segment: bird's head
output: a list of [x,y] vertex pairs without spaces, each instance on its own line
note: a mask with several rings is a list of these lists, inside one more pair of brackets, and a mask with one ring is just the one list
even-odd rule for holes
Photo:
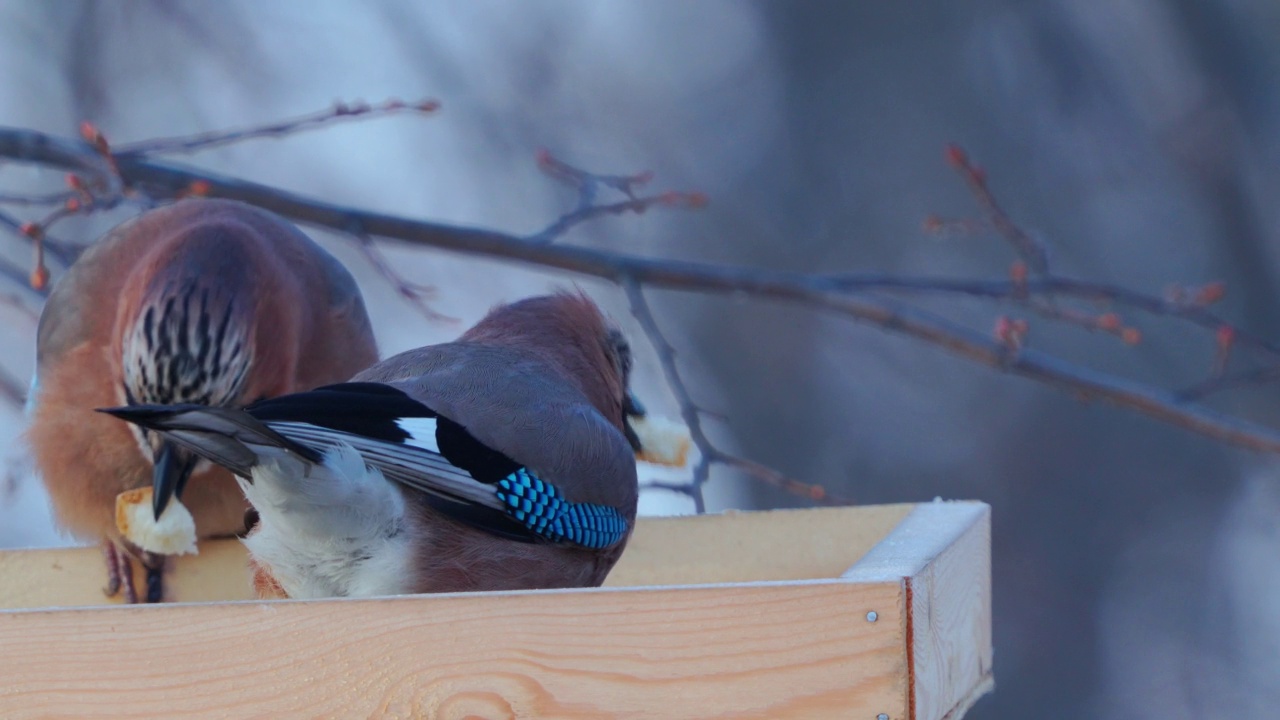
[[[253,400],[250,384],[255,362],[251,299],[245,295],[242,269],[237,272],[233,250],[216,261],[205,246],[219,239],[188,236],[169,255],[141,265],[125,285],[116,328],[120,367],[119,390],[121,405],[170,405],[188,403],[204,405],[238,407]],[[188,478],[209,464],[154,432],[130,425],[141,451],[153,465],[153,508],[157,519],[172,497],[180,497]]]
[[634,450],[640,451],[639,441],[629,422],[630,418],[644,417],[645,410],[629,387],[633,360],[631,347],[621,329],[609,319],[589,297],[579,292],[562,292],[529,298],[495,308],[462,336],[461,340],[521,347],[537,352],[562,370],[565,377],[577,384],[593,405],[622,431]]

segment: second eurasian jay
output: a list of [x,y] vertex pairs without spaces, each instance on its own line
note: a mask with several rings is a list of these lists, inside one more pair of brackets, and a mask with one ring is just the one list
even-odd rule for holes
[[358,285],[340,262],[288,222],[271,213],[234,201],[192,198],[151,210],[115,228],[83,253],[56,285],[41,314],[37,338],[37,372],[31,392],[29,441],[59,524],[81,539],[102,542],[107,553],[110,595],[123,587],[128,600],[135,600],[127,556],[138,555],[148,569],[147,601],[161,600],[163,556],[143,552],[122,537],[116,524],[116,495],[136,488],[153,487],[153,512],[158,518],[173,497],[186,502],[200,538],[232,535],[244,531],[247,502],[230,474],[155,434],[126,426],[92,411],[113,404],[184,403],[239,407],[260,399],[344,380],[378,360],[375,341]]
[[232,470],[261,519],[246,539],[259,596],[305,598],[439,592],[598,586],[619,558],[634,525],[638,495],[635,455],[638,440],[628,431],[627,416],[643,414],[629,392],[630,351],[621,333],[609,324],[593,302],[581,294],[555,294],[498,307],[454,342],[412,350],[383,361],[345,383],[267,400],[241,410],[186,405],[113,408],[105,411],[151,430]]

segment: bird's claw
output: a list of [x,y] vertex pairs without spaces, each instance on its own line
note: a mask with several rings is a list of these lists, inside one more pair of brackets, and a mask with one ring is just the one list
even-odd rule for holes
[[137,596],[133,581],[132,564],[127,553],[109,540],[104,545],[103,550],[107,568],[108,581],[106,587],[102,589],[107,597],[115,597],[123,591],[123,601],[128,604],[137,604]]

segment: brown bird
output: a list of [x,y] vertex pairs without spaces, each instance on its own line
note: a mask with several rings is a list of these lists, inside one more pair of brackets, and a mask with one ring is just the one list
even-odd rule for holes
[[136,423],[233,470],[261,519],[247,539],[259,595],[295,598],[592,586],[600,585],[623,551],[634,524],[638,494],[634,440],[628,441],[627,417],[642,412],[628,391],[631,355],[624,337],[583,294],[559,294],[528,299],[495,309],[457,341],[408,351],[379,363],[345,383],[259,402],[241,411],[187,405],[113,408],[105,411]]
[[33,380],[28,437],[59,525],[79,539],[102,542],[108,563],[108,594],[115,595],[123,582],[127,601],[136,602],[129,557],[138,557],[148,569],[147,602],[161,601],[163,558],[131,546],[115,528],[115,498],[120,492],[150,485],[157,519],[171,498],[180,496],[194,517],[198,538],[234,535],[244,530],[247,503],[232,476],[157,434],[117,422],[93,411],[102,405],[176,403],[237,407],[262,399],[348,379],[377,360],[377,350],[362,297],[352,276],[339,262],[292,225],[270,213],[239,202],[192,199],[149,211],[117,227],[82,254],[52,291],[38,324],[36,376]]

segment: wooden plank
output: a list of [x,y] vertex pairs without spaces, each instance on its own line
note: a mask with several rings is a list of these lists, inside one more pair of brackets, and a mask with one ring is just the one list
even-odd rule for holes
[[15,720],[30,718],[515,718],[749,718],[905,718],[907,680],[903,584],[826,580],[706,586],[413,596],[380,599],[183,604],[0,613],[0,717]]
[[653,518],[642,518],[625,553],[605,583],[610,586],[666,585],[836,578],[889,534],[914,509],[914,504],[895,504],[745,512],[733,511],[707,515]]
[[[42,608],[96,606],[122,603],[122,597],[107,598],[103,591],[106,581],[105,563],[100,548],[76,548],[0,551],[0,609]],[[185,556],[170,563],[167,580],[169,596],[176,601],[220,601],[253,599],[243,546],[236,539],[202,543],[199,556]],[[135,588],[145,588],[145,579],[141,567],[135,562]]]
[[873,583],[901,580],[905,589],[908,652],[911,667],[910,720],[958,720],[979,697],[993,690],[991,628],[990,507],[982,502],[935,502],[918,505],[896,529],[844,574],[845,579]]
[[[913,509],[911,504],[756,512],[729,512],[713,515],[641,519],[629,547],[607,581],[607,586],[671,585],[774,580],[835,578],[877,543]],[[104,596],[105,568],[100,551],[95,548],[62,548],[0,552],[0,609],[96,606],[121,602]],[[171,600],[188,602],[253,599],[242,546],[235,540],[204,542],[199,555],[172,559],[167,591]],[[143,587],[140,569],[135,568],[137,587]]]

